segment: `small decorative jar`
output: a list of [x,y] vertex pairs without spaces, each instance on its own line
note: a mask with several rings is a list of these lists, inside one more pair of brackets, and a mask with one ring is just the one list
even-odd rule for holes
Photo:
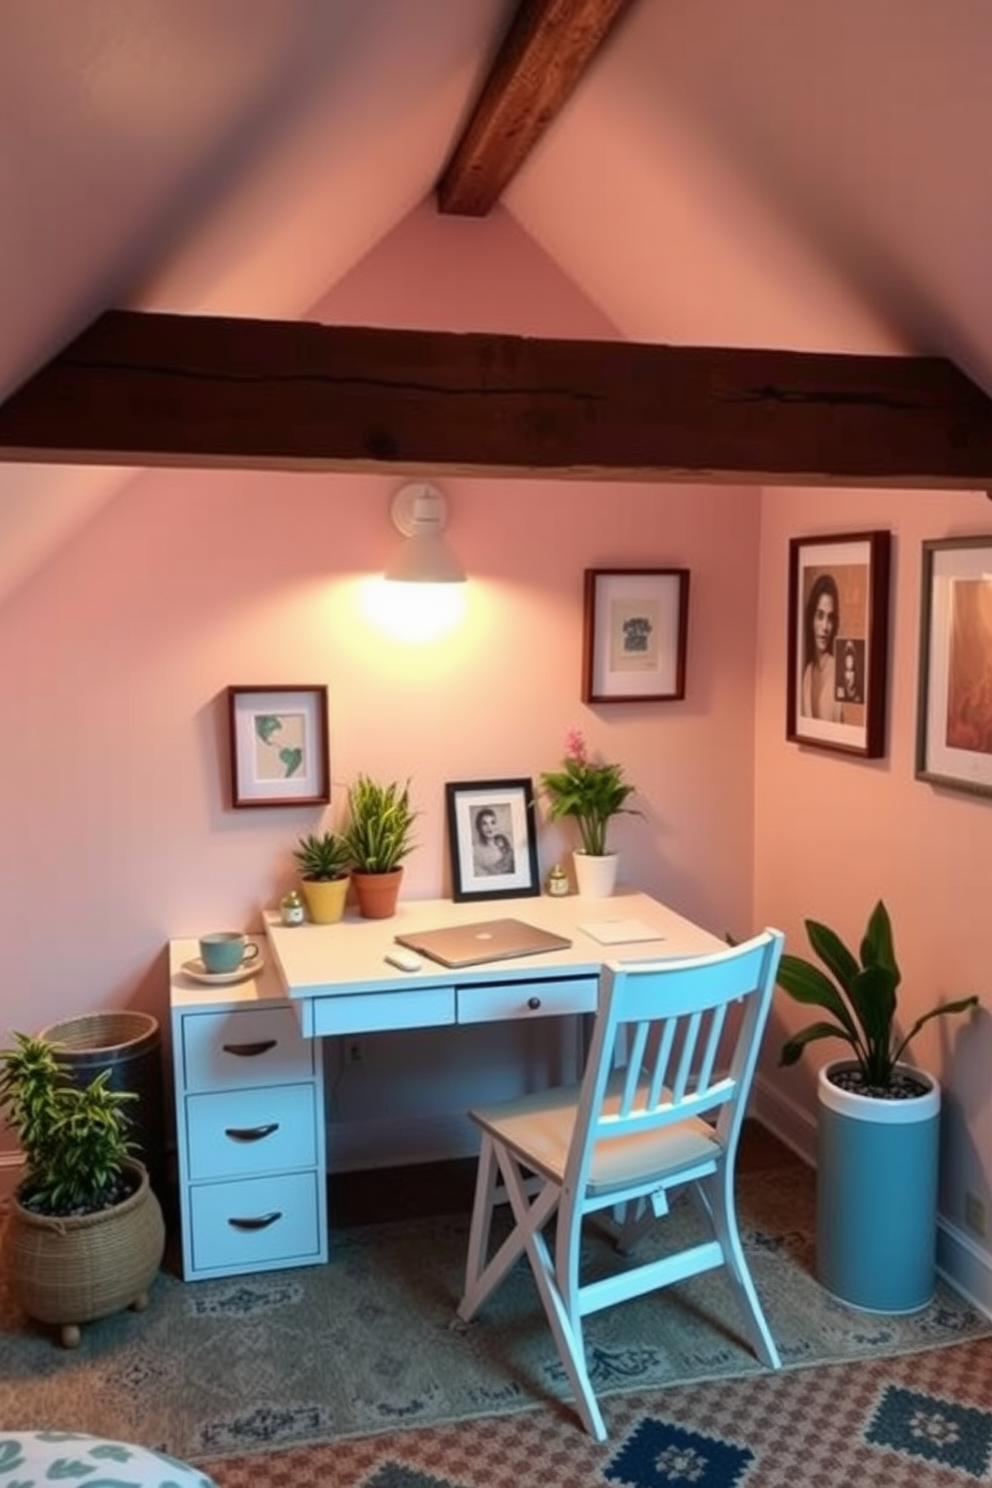
[[551,869],[547,881],[547,890],[549,895],[553,897],[567,896],[570,892],[570,887],[568,875],[560,863],[556,863]]
[[280,902],[280,916],[283,925],[290,926],[302,925],[305,921],[305,907],[302,897],[297,891],[293,890],[284,895]]

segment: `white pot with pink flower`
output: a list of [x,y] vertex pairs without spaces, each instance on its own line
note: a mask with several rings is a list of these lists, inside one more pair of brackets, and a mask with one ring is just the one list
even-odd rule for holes
[[620,764],[595,762],[589,756],[583,733],[576,728],[566,733],[564,755],[560,769],[541,774],[541,785],[549,800],[549,820],[573,817],[578,825],[582,845],[573,855],[578,892],[582,897],[603,898],[612,894],[616,883],[618,856],[608,846],[607,835],[610,819],[619,814],[642,815],[636,809],[625,804],[636,788],[623,779],[623,768]]

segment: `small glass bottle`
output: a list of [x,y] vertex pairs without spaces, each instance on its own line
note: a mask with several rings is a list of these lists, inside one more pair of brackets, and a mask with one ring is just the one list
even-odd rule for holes
[[284,895],[280,902],[280,913],[282,924],[286,926],[293,926],[302,925],[305,921],[305,907],[301,896],[298,891],[293,890]]
[[550,870],[547,881],[547,890],[549,895],[555,897],[567,896],[570,892],[570,887],[568,875],[560,863],[556,863]]

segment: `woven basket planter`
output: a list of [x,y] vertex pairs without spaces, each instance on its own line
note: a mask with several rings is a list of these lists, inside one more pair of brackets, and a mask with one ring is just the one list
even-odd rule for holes
[[73,1347],[80,1341],[79,1325],[130,1307],[141,1311],[148,1303],[148,1289],[159,1268],[165,1249],[165,1230],[162,1211],[142,1164],[129,1161],[124,1166],[140,1176],[140,1186],[126,1199],[111,1209],[78,1217],[54,1218],[33,1213],[13,1198],[3,1234],[0,1255],[10,1293],[31,1318],[60,1327],[63,1345]]

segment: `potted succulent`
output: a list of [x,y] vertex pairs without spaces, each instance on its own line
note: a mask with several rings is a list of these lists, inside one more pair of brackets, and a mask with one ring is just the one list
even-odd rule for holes
[[343,914],[349,885],[351,857],[347,841],[342,834],[328,830],[318,833],[310,832],[300,838],[294,852],[294,858],[300,871],[302,890],[309,918],[316,924],[329,924],[340,920]]
[[606,897],[612,894],[616,879],[618,855],[608,849],[607,834],[611,819],[618,814],[641,815],[639,811],[625,804],[636,787],[624,780],[622,765],[613,763],[594,763],[589,759],[584,737],[578,729],[571,729],[566,736],[564,756],[561,769],[541,774],[541,785],[550,800],[548,814],[550,821],[571,816],[577,821],[582,845],[573,855],[578,891],[584,897]]
[[904,1035],[896,1031],[897,991],[901,980],[887,908],[880,899],[870,915],[857,958],[832,929],[814,920],[804,922],[809,942],[821,965],[790,953],[782,955],[777,983],[795,1001],[827,1013],[784,1042],[779,1063],[793,1065],[812,1042],[835,1038],[849,1045],[850,1055],[823,1066],[818,1075],[817,1176],[817,1270],[820,1281],[839,1298],[870,1311],[914,1311],[930,1301],[934,1289],[940,1094],[937,1079],[903,1060],[909,1043],[926,1023],[937,1017],[964,1012],[978,1004],[975,995],[939,1004],[917,1019]]
[[352,876],[360,913],[367,918],[386,918],[394,913],[403,871],[403,859],[413,850],[412,828],[418,814],[411,805],[408,780],[402,787],[397,781],[383,784],[361,773],[348,791],[349,822],[344,833],[353,866]]
[[65,1347],[78,1345],[80,1324],[130,1306],[138,1310],[147,1305],[148,1289],[161,1263],[165,1244],[164,1218],[144,1165],[132,1156],[131,1128],[124,1109],[135,1093],[110,1089],[111,1070],[100,1071],[86,1087],[77,1086],[57,1058],[58,1044],[16,1032],[14,1046],[0,1052],[0,1113],[19,1141],[26,1169],[12,1199],[0,1253],[10,1291],[29,1316],[59,1326]]

